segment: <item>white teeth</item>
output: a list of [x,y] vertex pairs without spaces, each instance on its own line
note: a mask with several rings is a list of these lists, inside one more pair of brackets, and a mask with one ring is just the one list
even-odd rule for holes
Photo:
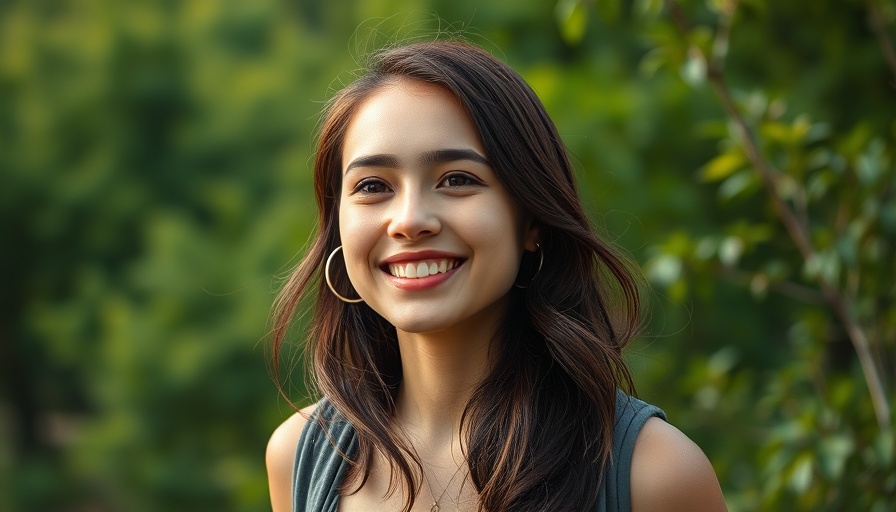
[[459,262],[456,260],[442,259],[440,260],[432,260],[422,261],[418,263],[398,264],[390,264],[387,269],[391,275],[398,277],[413,279],[426,277],[446,272],[458,266]]

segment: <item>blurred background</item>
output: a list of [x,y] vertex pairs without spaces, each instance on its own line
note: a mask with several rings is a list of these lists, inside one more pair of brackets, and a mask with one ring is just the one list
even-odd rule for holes
[[[269,510],[263,455],[270,432],[293,411],[268,377],[267,316],[276,292],[310,238],[315,218],[309,164],[319,109],[370,50],[395,41],[458,34],[489,49],[521,73],[545,102],[574,157],[584,198],[597,226],[641,264],[649,280],[652,306],[643,337],[628,351],[640,396],[665,408],[671,421],[701,445],[712,460],[732,510],[892,510],[896,489],[893,412],[896,324],[896,165],[894,3],[888,0],[795,1],[529,0],[478,2],[473,0],[7,1],[0,7],[0,511]],[[291,372],[293,400],[307,404],[298,336],[284,369]]]

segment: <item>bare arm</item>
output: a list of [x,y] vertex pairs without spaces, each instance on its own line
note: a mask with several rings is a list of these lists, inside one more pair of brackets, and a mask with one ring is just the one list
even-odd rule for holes
[[273,433],[268,443],[266,451],[266,462],[271,500],[273,512],[291,512],[293,504],[293,474],[296,450],[308,417],[317,405],[312,405],[291,416],[280,425]]
[[695,443],[673,426],[658,418],[650,418],[639,433],[634,450],[631,473],[631,512],[689,512],[698,511],[719,512],[727,510],[717,477],[707,457]]

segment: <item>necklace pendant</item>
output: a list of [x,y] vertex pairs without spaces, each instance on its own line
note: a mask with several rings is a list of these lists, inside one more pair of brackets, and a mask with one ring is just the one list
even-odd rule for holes
[[431,506],[430,512],[439,512],[440,510],[438,503],[433,503],[432,508]]

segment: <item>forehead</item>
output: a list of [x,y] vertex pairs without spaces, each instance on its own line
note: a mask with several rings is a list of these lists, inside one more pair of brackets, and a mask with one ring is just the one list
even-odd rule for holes
[[448,90],[440,86],[416,80],[400,79],[381,86],[363,101],[349,120],[342,155],[343,166],[358,156],[367,154],[388,153],[400,156],[434,149],[453,148],[465,148],[474,149],[485,155],[479,134],[469,114],[457,98]]

